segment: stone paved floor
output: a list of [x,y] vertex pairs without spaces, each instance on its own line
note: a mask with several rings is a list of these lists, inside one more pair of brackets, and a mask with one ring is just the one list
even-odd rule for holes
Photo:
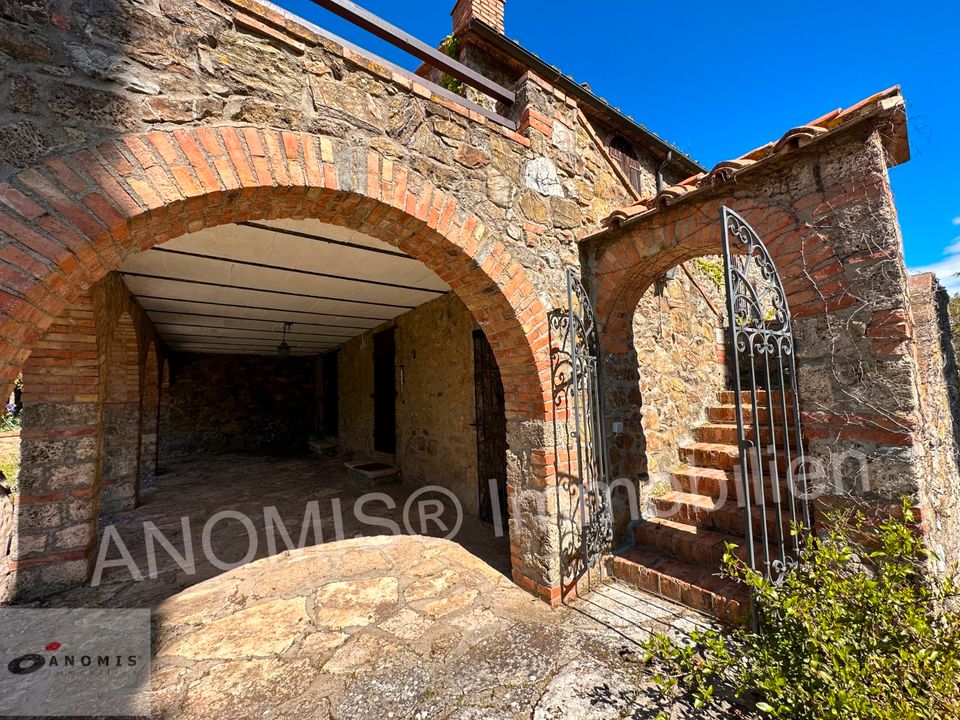
[[[509,569],[507,540],[494,538],[492,527],[466,517],[457,543],[421,536],[375,536],[384,529],[363,526],[349,509],[364,491],[348,482],[340,461],[311,458],[254,458],[237,456],[202,459],[171,466],[141,508],[110,519],[144,575],[148,566],[143,522],[154,522],[177,548],[182,549],[181,520],[187,517],[199,571],[186,574],[160,549],[157,577],[135,583],[125,569],[109,569],[101,586],[76,589],[37,603],[45,606],[150,607],[155,611],[153,705],[157,718],[312,718],[344,720],[504,720],[617,719],[710,717],[678,701],[662,701],[638,656],[637,641],[653,628],[683,632],[703,621],[694,613],[620,585],[602,585],[560,609],[551,609],[515,586],[506,575]],[[201,549],[204,522],[223,509],[248,515],[258,537],[256,560],[227,573],[213,566]],[[324,533],[333,527],[332,499],[342,501],[345,540],[267,557],[262,507],[274,505],[296,543],[307,502],[319,500]],[[240,560],[249,548],[247,535],[238,521],[219,523],[209,545],[223,561]],[[409,491],[395,485],[385,489],[399,505],[393,512],[380,502],[367,506],[369,514],[403,523],[400,510]],[[440,518],[452,525],[452,512]]]
[[[166,465],[155,487],[145,493],[139,508],[105,519],[104,526],[113,525],[144,579],[137,582],[125,566],[105,569],[99,587],[83,587],[42,600],[45,606],[151,607],[187,587],[225,572],[212,562],[237,563],[251,550],[251,538],[238,520],[228,518],[213,524],[209,544],[211,552],[204,552],[203,533],[205,524],[222,510],[247,516],[255,529],[256,548],[250,561],[271,555],[265,529],[264,508],[275,507],[294,544],[299,544],[301,527],[309,502],[318,502],[324,543],[336,539],[335,502],[340,502],[341,538],[392,533],[389,529],[359,520],[355,505],[358,498],[370,492],[388,494],[396,507],[391,511],[382,499],[373,499],[360,509],[380,522],[392,521],[406,534],[403,507],[414,489],[396,483],[374,486],[359,486],[350,479],[341,459],[309,456],[279,457],[230,455],[194,458]],[[501,573],[510,574],[509,543],[506,537],[496,538],[493,526],[465,515],[456,540]],[[151,579],[144,522],[153,523],[179,552],[184,553],[183,519],[188,523],[197,571],[187,573],[156,543],[156,577]],[[453,528],[457,515],[450,498],[440,496],[446,510],[440,518],[446,528]],[[421,532],[416,502],[409,516],[412,531]],[[122,557],[114,542],[108,543],[106,559],[113,561]],[[428,534],[445,535],[434,521],[427,521]],[[275,532],[277,550],[286,550],[280,534]],[[305,544],[316,544],[312,532]]]
[[662,702],[638,658],[636,641],[652,628],[688,629],[701,620],[668,604],[613,584],[556,611],[524,593],[491,567],[450,541],[413,537],[379,537],[299,550],[251,564],[185,591],[163,602],[156,610],[156,651],[152,701],[158,718],[240,717],[368,719],[505,720],[618,719],[710,717],[679,702]]

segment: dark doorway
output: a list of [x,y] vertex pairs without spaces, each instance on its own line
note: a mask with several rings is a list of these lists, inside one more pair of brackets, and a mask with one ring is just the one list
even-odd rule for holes
[[391,328],[374,335],[374,350],[373,354],[374,370],[374,447],[377,451],[394,455],[396,451],[396,374],[395,351],[395,329]]
[[336,351],[323,356],[321,369],[322,385],[322,431],[324,436],[328,438],[337,438],[339,434],[338,418],[339,410],[339,355]]
[[503,520],[507,520],[507,479],[506,456],[507,447],[504,402],[504,391],[499,369],[490,344],[482,331],[478,330],[474,333],[475,387],[476,422],[478,457],[478,473],[481,519],[487,522],[494,522],[494,506],[491,494],[491,478],[496,479],[499,511]]

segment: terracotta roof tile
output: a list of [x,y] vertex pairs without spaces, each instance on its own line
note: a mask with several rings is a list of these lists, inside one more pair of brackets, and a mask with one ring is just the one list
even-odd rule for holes
[[783,154],[800,148],[809,143],[809,140],[819,134],[829,132],[826,128],[814,125],[807,125],[794,128],[783,135],[773,148],[773,154]]
[[[775,143],[768,143],[745,154],[736,159],[718,163],[708,174],[700,173],[690,177],[675,185],[663,189],[655,196],[644,198],[629,206],[614,211],[604,221],[604,225],[609,226],[620,224],[626,220],[654,209],[668,206],[680,198],[698,189],[715,186],[728,182],[739,172],[773,155],[785,154],[803,147],[818,137],[857,118],[880,109],[902,107],[903,103],[899,85],[867,98],[844,110],[837,109],[807,124],[792,128]],[[899,142],[894,151],[898,162],[904,161],[909,152],[904,129],[903,137],[895,139]]]
[[728,181],[732,176],[736,172],[755,163],[755,160],[743,158],[733,160],[725,161],[719,163],[707,174],[701,177],[698,182],[698,186],[710,186]]

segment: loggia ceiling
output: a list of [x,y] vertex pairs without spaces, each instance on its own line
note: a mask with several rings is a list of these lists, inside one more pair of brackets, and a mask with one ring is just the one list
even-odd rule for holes
[[308,355],[326,352],[449,291],[450,287],[419,261],[378,240],[350,230],[310,220],[287,220],[226,225],[183,236],[126,259],[120,270],[128,287],[148,314],[171,350],[200,353],[276,354],[283,337],[283,323],[293,323],[285,336],[293,354]]

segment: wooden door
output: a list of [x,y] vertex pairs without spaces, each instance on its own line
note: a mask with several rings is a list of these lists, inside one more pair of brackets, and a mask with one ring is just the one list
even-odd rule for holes
[[339,412],[339,352],[326,353],[322,358],[322,431],[324,436],[328,438],[337,438],[339,434],[338,418]]
[[504,402],[504,391],[499,369],[492,349],[483,332],[479,330],[474,332],[474,339],[476,427],[478,456],[478,477],[480,504],[480,518],[487,522],[494,522],[494,505],[491,493],[491,478],[496,479],[499,511],[503,520],[507,519],[507,476],[506,455],[507,447]]
[[374,363],[374,449],[380,452],[391,454],[396,453],[396,373],[395,350],[395,329],[391,328],[374,335],[373,359]]

